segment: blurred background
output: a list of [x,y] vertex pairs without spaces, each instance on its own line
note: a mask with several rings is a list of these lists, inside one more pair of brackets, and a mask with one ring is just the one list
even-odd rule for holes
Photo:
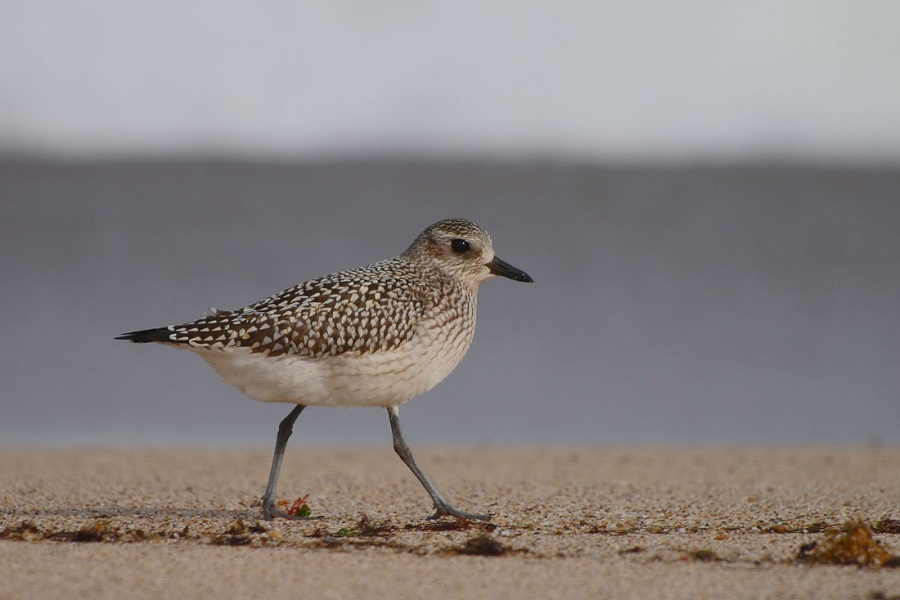
[[[120,332],[193,320],[212,307],[238,308],[302,280],[399,254],[427,224],[452,216],[470,217],[491,231],[498,255],[534,276],[534,286],[492,280],[481,288],[477,337],[466,359],[444,383],[401,409],[407,439],[415,444],[718,444],[899,443],[900,437],[900,148],[899,3],[810,1],[590,3],[564,1],[348,2],[153,2],[35,0],[4,5],[0,46],[0,444],[270,444],[289,406],[256,404],[222,382],[198,357],[171,349],[113,341]],[[292,444],[391,443],[385,411],[312,408],[300,418]]]

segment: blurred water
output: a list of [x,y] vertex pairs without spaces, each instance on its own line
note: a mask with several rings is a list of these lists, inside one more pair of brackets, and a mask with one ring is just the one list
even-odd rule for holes
[[[534,286],[492,280],[481,289],[478,333],[468,357],[444,383],[401,409],[409,439],[417,443],[900,443],[900,170],[757,167],[614,168],[589,165],[383,162],[302,164],[226,163],[56,164],[9,162],[0,165],[0,443],[270,443],[288,405],[257,405],[226,385],[197,357],[167,348],[131,345],[111,339],[122,331],[191,320],[212,307],[235,308],[310,277],[395,255],[424,227],[441,218],[464,215],[491,231],[498,255],[535,276]],[[295,431],[296,443],[390,443],[384,410],[313,409],[304,413]]]
[[236,0],[139,2],[43,0],[36,2],[6,2],[0,28],[0,153],[28,152],[54,156],[94,156],[193,154],[310,157],[402,153],[412,156],[562,156],[617,160],[715,160],[765,156],[865,162],[900,160],[900,82],[895,61],[900,52],[900,2],[815,2],[807,0],[697,1],[688,9],[672,1],[610,2],[479,0],[378,4],[301,0],[248,3]]

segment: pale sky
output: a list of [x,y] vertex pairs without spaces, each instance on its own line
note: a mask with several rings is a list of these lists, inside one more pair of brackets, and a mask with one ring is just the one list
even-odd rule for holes
[[734,160],[768,158],[892,162],[900,159],[900,2],[802,0],[605,2],[480,0],[396,2],[217,1],[124,3],[111,0],[5,2],[0,29],[0,152],[104,157],[209,154],[229,156],[315,158],[348,155],[381,155],[574,158],[581,160]]

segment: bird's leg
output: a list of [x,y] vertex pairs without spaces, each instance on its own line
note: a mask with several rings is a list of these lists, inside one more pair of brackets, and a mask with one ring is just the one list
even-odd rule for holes
[[263,510],[263,518],[270,521],[274,517],[290,519],[297,518],[274,507],[276,489],[286,445],[292,433],[293,424],[306,406],[298,404],[280,423],[276,440],[275,450],[266,491],[262,498]]
[[394,450],[421,483],[432,498],[436,511],[429,519],[435,519],[445,516],[452,516],[459,519],[478,520],[486,521],[491,519],[492,515],[486,514],[473,514],[456,509],[446,500],[417,466],[410,450],[403,438],[400,427],[397,407],[387,407],[392,430]]

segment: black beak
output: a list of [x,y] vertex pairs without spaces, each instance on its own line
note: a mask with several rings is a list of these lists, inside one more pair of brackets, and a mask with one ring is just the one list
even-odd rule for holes
[[511,279],[515,281],[533,283],[534,280],[526,273],[495,256],[493,260],[486,265],[491,273]]

